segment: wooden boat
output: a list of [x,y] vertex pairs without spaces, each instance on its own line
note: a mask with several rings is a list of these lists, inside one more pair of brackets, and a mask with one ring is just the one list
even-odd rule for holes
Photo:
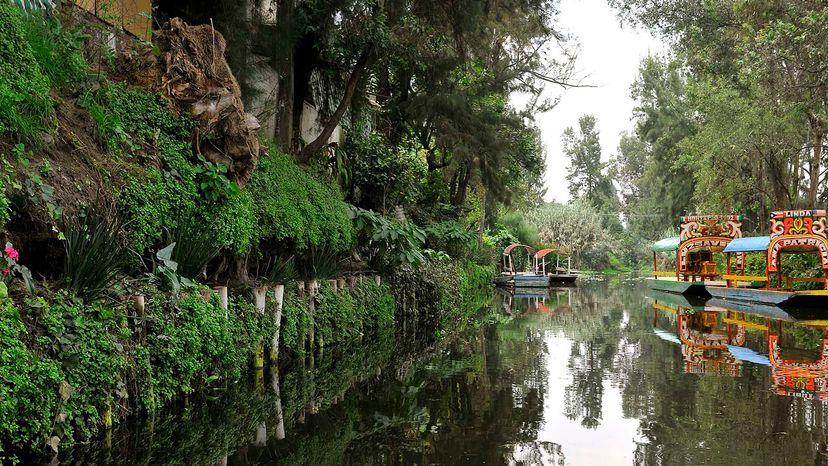
[[[530,246],[519,244],[513,244],[504,249],[502,256],[501,272],[495,279],[495,284],[499,286],[508,286],[526,288],[545,288],[555,284],[570,284],[575,282],[577,275],[571,268],[571,261],[567,256],[567,264],[566,268],[561,267],[560,260],[562,254],[560,250],[549,248],[536,251]],[[525,251],[527,260],[526,266],[528,270],[520,271],[513,255],[517,251]],[[547,257],[552,253],[556,253],[556,263],[554,267],[547,263]]]
[[[735,239],[723,250],[727,256],[727,273],[723,275],[724,283],[707,284],[706,290],[713,297],[736,302],[743,302],[772,305],[784,307],[801,307],[828,310],[828,236],[825,210],[790,210],[771,213],[770,236]],[[823,274],[822,278],[806,278],[786,276],[783,269],[783,256],[792,253],[815,253],[820,255]],[[750,276],[745,274],[743,258],[737,259],[735,269],[731,271],[732,255],[743,256],[748,253],[758,253],[764,255],[766,259],[765,275]],[[820,283],[823,287],[819,290],[795,291],[794,284],[798,282]]]
[[[549,277],[551,283],[559,283],[566,284],[575,282],[577,278],[577,274],[571,269],[571,257],[563,253],[560,249],[546,248],[536,252],[534,256],[534,266],[536,274]],[[546,259],[548,255],[554,253],[556,258],[556,263],[554,267],[547,265]],[[566,267],[561,267],[561,256],[566,257]]]
[[[651,289],[686,295],[707,297],[706,287],[710,282],[714,282],[721,276],[713,259],[713,253],[721,253],[730,242],[741,237],[742,216],[736,215],[693,215],[680,217],[680,236],[663,239],[653,244],[651,248],[653,255],[653,277],[647,279],[647,284]],[[676,253],[676,266],[674,271],[658,271],[658,253]],[[744,256],[740,255],[738,259],[743,260]]]

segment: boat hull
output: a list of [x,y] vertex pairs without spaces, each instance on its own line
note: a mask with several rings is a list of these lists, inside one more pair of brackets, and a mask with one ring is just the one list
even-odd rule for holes
[[710,286],[706,289],[712,296],[726,301],[778,306],[785,308],[799,308],[817,310],[828,309],[828,291],[824,290],[791,292],[761,289],[731,288],[716,286]]
[[795,294],[791,292],[777,291],[761,289],[743,288],[712,286],[708,286],[706,291],[715,298],[722,299],[726,301],[738,301],[751,303],[777,305],[790,299]]
[[517,275],[513,277],[514,285],[515,287],[538,288],[546,288],[550,286],[550,277],[546,276],[538,275]]
[[578,276],[574,274],[558,274],[556,275],[550,275],[549,278],[552,283],[559,283],[570,284],[575,282]]
[[687,296],[705,296],[706,294],[704,282],[700,282],[668,280],[653,278],[647,278],[647,284],[651,289],[665,292],[681,294]]

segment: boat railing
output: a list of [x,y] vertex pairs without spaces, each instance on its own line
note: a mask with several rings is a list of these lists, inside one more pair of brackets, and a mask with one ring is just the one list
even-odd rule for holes
[[[739,287],[739,282],[760,282],[764,284],[764,288],[771,289],[768,285],[768,277],[764,276],[736,275],[738,274],[726,274],[721,277],[726,281],[728,287]],[[792,291],[794,287],[794,283],[820,283],[828,290],[828,281],[824,278],[808,278],[800,277],[784,276],[783,279],[785,283],[784,290]]]

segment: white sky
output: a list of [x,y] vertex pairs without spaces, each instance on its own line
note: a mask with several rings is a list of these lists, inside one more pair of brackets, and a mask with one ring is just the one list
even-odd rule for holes
[[588,113],[595,115],[602,145],[602,157],[605,161],[616,154],[620,131],[634,129],[631,119],[634,102],[630,96],[630,87],[636,78],[640,61],[650,53],[661,55],[668,47],[644,30],[634,29],[627,25],[622,28],[614,10],[603,0],[562,0],[560,6],[561,11],[557,24],[576,37],[581,45],[576,67],[580,76],[587,76],[583,83],[598,86],[594,88],[577,88],[564,91],[551,87],[550,91],[561,96],[561,102],[550,112],[536,116],[536,122],[541,130],[542,140],[547,153],[546,200],[565,202],[569,199],[568,188],[565,178],[568,161],[562,150],[561,135],[567,126],[577,127],[579,116]]

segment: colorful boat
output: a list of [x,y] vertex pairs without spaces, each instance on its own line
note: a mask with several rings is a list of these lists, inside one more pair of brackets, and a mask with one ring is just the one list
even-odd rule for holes
[[[721,253],[731,241],[741,237],[742,216],[732,214],[730,215],[696,215],[680,217],[680,236],[661,240],[650,246],[653,253],[653,277],[647,279],[648,286],[655,290],[694,296],[707,296],[706,285],[719,279],[721,275],[713,258],[713,253]],[[658,271],[658,253],[675,253],[676,262],[675,271]],[[745,255],[739,255],[737,260],[743,260]]]
[[[501,272],[495,279],[495,283],[500,286],[508,286],[528,288],[545,288],[555,284],[570,284],[575,282],[577,275],[571,268],[571,260],[558,249],[547,248],[537,251],[530,246],[519,244],[512,244],[504,249],[502,256]],[[526,262],[521,264],[523,258],[516,260],[515,255],[520,251],[524,251],[526,255]],[[554,266],[546,261],[551,253],[555,253],[556,261]],[[567,257],[566,267],[561,267],[561,256]]]
[[[724,283],[711,283],[706,286],[706,291],[713,297],[735,302],[743,302],[790,307],[818,308],[825,309],[828,304],[828,236],[825,210],[791,210],[787,211],[772,212],[770,220],[770,236],[743,238],[732,241],[724,250],[727,257],[727,273],[723,275]],[[824,276],[807,278],[786,276],[783,267],[783,256],[794,253],[810,253],[819,255]],[[745,275],[743,256],[749,253],[760,253],[766,258],[765,275]],[[794,291],[794,283],[818,283],[822,289],[816,290]],[[731,270],[733,254],[737,255],[735,270]]]

